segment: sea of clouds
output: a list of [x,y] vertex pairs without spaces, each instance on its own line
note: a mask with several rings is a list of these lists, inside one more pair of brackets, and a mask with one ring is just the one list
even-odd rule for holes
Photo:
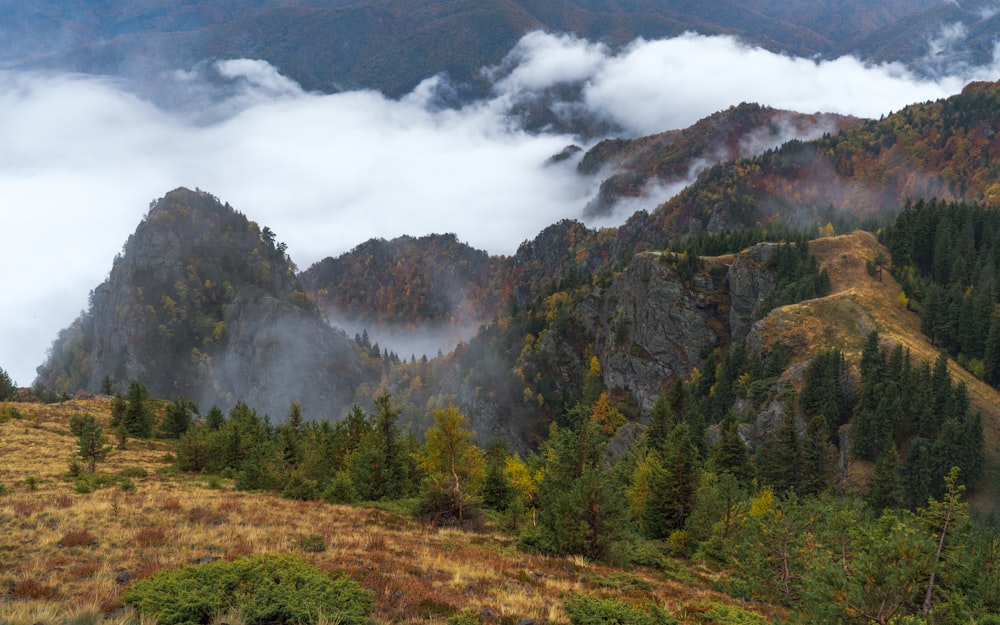
[[[21,385],[30,385],[55,335],[86,308],[88,292],[105,279],[113,258],[154,200],[177,186],[205,189],[274,232],[300,267],[348,250],[368,238],[447,232],[493,254],[508,254],[547,225],[566,217],[578,218],[600,181],[577,176],[573,160],[551,166],[548,158],[581,138],[555,132],[526,132],[510,114],[520,101],[564,83],[577,85],[578,100],[558,105],[606,122],[631,137],[687,126],[707,115],[745,101],[808,113],[822,111],[876,118],[909,104],[953,95],[972,79],[997,80],[1000,62],[932,80],[915,76],[898,64],[870,66],[850,57],[820,62],[777,54],[724,37],[687,34],[670,40],[639,40],[619,51],[570,36],[534,33],[526,35],[499,66],[483,69],[494,85],[491,96],[458,106],[442,107],[438,95],[448,87],[446,76],[430,77],[410,94],[395,101],[373,91],[309,94],[264,61],[234,59],[149,78],[167,98],[150,99],[133,83],[118,78],[89,75],[0,71],[0,204],[5,236],[0,266],[0,365]],[[646,204],[632,201],[630,208],[651,208],[664,199],[662,189]]]

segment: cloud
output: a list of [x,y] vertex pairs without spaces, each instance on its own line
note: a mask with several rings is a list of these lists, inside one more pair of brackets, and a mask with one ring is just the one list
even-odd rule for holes
[[[546,167],[544,161],[576,139],[564,134],[530,133],[516,127],[508,113],[520,97],[569,83],[581,99],[565,106],[611,120],[635,136],[679,127],[744,100],[808,112],[831,111],[876,117],[909,103],[957,93],[966,78],[985,78],[991,70],[934,82],[920,81],[896,65],[870,67],[850,58],[820,63],[766,52],[729,38],[688,35],[665,41],[637,41],[619,52],[573,37],[537,33],[526,36],[503,64],[490,70],[497,88],[490,98],[447,109],[439,103],[450,88],[442,77],[431,77],[407,97],[393,101],[369,90],[329,95],[306,92],[263,61],[231,60],[153,77],[160,95],[155,106],[122,81],[106,77],[0,71],[0,200],[5,234],[0,305],[0,364],[22,385],[30,384],[53,338],[87,306],[87,293],[105,278],[113,258],[155,198],[178,186],[204,188],[275,232],[301,267],[347,250],[369,238],[447,232],[491,253],[512,253],[519,244],[559,218],[579,217],[597,182],[576,175],[573,160]],[[651,189],[652,202],[673,189]]]

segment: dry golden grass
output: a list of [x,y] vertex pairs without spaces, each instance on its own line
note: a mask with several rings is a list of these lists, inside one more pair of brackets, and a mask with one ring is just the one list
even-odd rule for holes
[[[115,450],[97,471],[104,474],[137,467],[146,470],[146,477],[132,477],[136,490],[126,492],[115,486],[84,494],[75,493],[73,483],[64,479],[76,441],[69,431],[69,418],[78,410],[90,411],[105,425],[111,411],[107,400],[96,399],[55,405],[15,404],[23,418],[0,422],[0,480],[8,489],[0,504],[0,622],[18,625],[61,622],[87,614],[101,615],[119,623],[135,622],[135,615],[122,605],[121,594],[127,583],[179,565],[267,552],[292,552],[327,570],[352,578],[376,594],[375,620],[385,623],[442,623],[455,612],[474,612],[483,623],[518,622],[523,619],[558,623],[567,621],[561,605],[566,592],[579,591],[659,603],[672,612],[708,601],[730,603],[728,599],[708,589],[715,573],[697,568],[684,569],[685,584],[653,570],[622,571],[576,559],[542,557],[518,552],[510,536],[494,531],[474,533],[434,528],[413,519],[378,510],[285,500],[270,494],[237,492],[223,479],[223,488],[211,489],[203,478],[163,470],[169,443],[130,441],[126,450]],[[608,583],[632,575],[638,584]],[[30,475],[38,478],[33,491],[25,481]]]
[[[821,267],[827,269],[831,280],[831,294],[825,297],[777,309],[760,323],[761,334],[767,344],[780,339],[791,349],[794,359],[807,358],[822,350],[838,346],[849,360],[858,361],[865,337],[871,329],[877,329],[884,340],[901,344],[910,351],[913,362],[927,361],[933,364],[939,352],[920,331],[920,319],[917,313],[899,305],[901,288],[888,271],[883,271],[882,278],[868,276],[865,261],[873,261],[879,253],[890,259],[888,251],[870,232],[858,231],[851,234],[818,239],[809,243],[810,252],[816,256]],[[995,449],[1000,441],[1000,394],[951,360],[948,368],[954,379],[966,382],[974,409],[983,413],[986,440],[989,448]]]

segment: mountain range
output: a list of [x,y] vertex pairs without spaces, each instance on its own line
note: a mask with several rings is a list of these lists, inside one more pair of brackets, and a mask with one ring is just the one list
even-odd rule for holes
[[222,2],[148,0],[144,2],[57,0],[28,4],[9,0],[0,4],[0,17],[7,26],[0,38],[0,60],[9,67],[58,69],[137,77],[172,69],[186,69],[206,59],[251,58],[266,60],[309,90],[330,91],[373,87],[395,97],[408,92],[424,78],[444,72],[455,82],[480,91],[484,86],[479,68],[498,64],[524,33],[534,30],[572,33],[620,47],[638,37],[656,39],[692,32],[734,35],[751,44],[801,57],[830,58],[852,53],[869,62],[900,61],[931,75],[948,62],[982,63],[991,59],[998,17],[990,2],[941,3],[936,0],[821,2],[776,2],[772,0],[728,0],[722,3],[585,0],[477,2],[473,0],[449,0],[440,2],[372,0],[229,0]]
[[[814,236],[867,223],[888,223],[908,198],[939,198],[993,204],[1000,181],[991,154],[996,151],[1000,85],[981,83],[946,100],[913,105],[880,120],[798,115],[745,104],[701,121],[691,131],[599,144],[580,160],[581,177],[602,171],[608,180],[669,181],[713,148],[721,161],[706,167],[689,187],[651,213],[639,212],[618,228],[592,229],[570,219],[551,225],[510,256],[490,256],[448,235],[366,241],[342,256],[328,258],[299,273],[271,233],[205,192],[177,189],[156,202],[113,266],[108,281],[94,289],[90,310],[58,338],[38,380],[62,393],[96,388],[107,375],[119,385],[142,378],[161,396],[182,395],[225,407],[241,399],[280,420],[291,401],[299,401],[312,419],[339,419],[352,403],[370,404],[378,387],[393,391],[407,419],[418,426],[428,418],[427,407],[451,401],[470,413],[484,441],[498,435],[525,447],[538,441],[582,391],[594,357],[602,383],[624,413],[643,420],[672,381],[704,366],[712,352],[748,339],[768,350],[779,337],[763,341],[757,327],[773,309],[809,296],[812,287],[785,301],[809,274],[782,277],[776,243],[745,246],[769,238]],[[409,335],[458,325],[467,328],[457,350],[429,359],[378,337],[396,331]],[[797,125],[826,129],[818,139],[788,142],[744,158],[739,147]],[[756,231],[759,238],[720,244],[738,255],[694,261],[699,237]],[[867,242],[851,263],[871,262],[880,252]],[[333,329],[326,321],[359,329],[355,336]],[[857,344],[862,333],[856,327],[848,332]]]

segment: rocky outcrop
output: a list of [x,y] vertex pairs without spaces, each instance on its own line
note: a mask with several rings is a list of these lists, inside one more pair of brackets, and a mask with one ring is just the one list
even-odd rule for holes
[[752,325],[761,315],[761,306],[765,297],[775,285],[775,273],[767,266],[779,244],[773,243],[760,243],[737,255],[729,266],[726,281],[730,301],[729,316],[729,325],[734,343],[746,337]]
[[581,304],[577,312],[594,337],[594,350],[599,359],[604,383],[609,390],[627,393],[638,406],[643,416],[648,416],[657,398],[677,376],[687,376],[713,348],[724,346],[745,336],[765,295],[774,285],[774,275],[767,262],[773,248],[762,243],[735,257],[729,265],[708,260],[702,269],[688,276],[679,267],[682,259],[670,253],[648,252],[637,254],[623,271],[606,287]]

